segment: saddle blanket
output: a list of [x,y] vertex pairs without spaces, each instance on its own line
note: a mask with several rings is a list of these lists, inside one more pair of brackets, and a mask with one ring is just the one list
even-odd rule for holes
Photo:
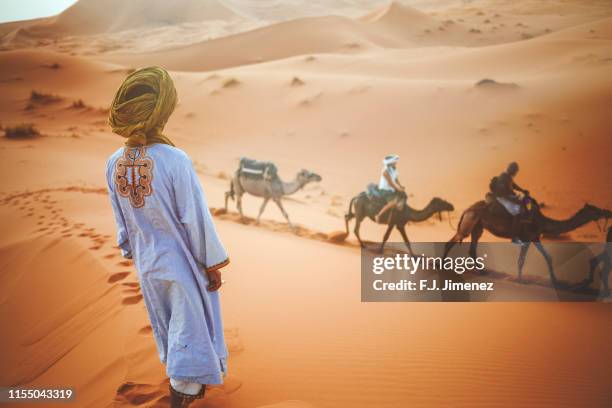
[[276,166],[274,163],[266,161],[260,161],[244,157],[240,159],[240,167],[239,169],[240,173],[256,178],[260,178],[273,179],[278,176],[278,171]]
[[504,197],[496,197],[497,200],[510,214],[514,216],[519,215],[521,210],[521,206],[518,204]]

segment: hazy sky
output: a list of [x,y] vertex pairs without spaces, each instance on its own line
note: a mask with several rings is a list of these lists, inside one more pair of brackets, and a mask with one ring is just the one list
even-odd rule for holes
[[23,20],[54,15],[64,10],[78,0],[0,0],[0,22]]

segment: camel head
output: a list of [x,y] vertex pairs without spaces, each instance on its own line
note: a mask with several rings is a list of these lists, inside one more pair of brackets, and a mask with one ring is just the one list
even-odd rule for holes
[[454,211],[454,206],[449,202],[437,197],[434,197],[431,201],[430,205],[431,205],[434,212],[440,213],[446,211]]
[[312,182],[319,182],[323,179],[321,176],[317,174],[304,169],[300,170],[297,175],[296,179],[302,187],[303,186]]
[[606,209],[602,209],[588,203],[587,202],[580,211],[585,218],[593,221],[597,221],[601,219],[606,219],[612,218],[612,211]]
[[434,197],[431,201],[430,204],[433,214],[437,213],[440,221],[442,220],[442,212],[446,211],[451,212],[449,211],[454,211],[454,206],[450,203],[438,197]]

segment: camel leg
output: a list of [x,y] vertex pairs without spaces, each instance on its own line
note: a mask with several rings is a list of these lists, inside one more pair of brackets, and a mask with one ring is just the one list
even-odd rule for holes
[[446,259],[448,254],[455,245],[456,243],[460,242],[460,239],[455,235],[445,244],[445,248],[444,252],[443,259]]
[[364,248],[365,246],[361,238],[359,233],[360,229],[360,225],[363,220],[363,216],[361,217],[357,216],[356,219],[356,221],[354,229],[354,233],[357,238],[361,248]]
[[228,200],[231,194],[230,191],[226,191],[228,192],[225,192],[225,195],[224,206],[226,213],[228,209]]
[[478,242],[483,232],[483,227],[481,223],[477,223],[472,230],[471,235],[471,240],[469,252],[470,257],[474,258],[474,260],[477,256],[477,250]]
[[466,211],[462,216],[460,223],[457,227],[457,231],[455,235],[446,243],[445,248],[443,259],[445,259],[450,251],[456,243],[463,241],[468,235],[470,235],[477,224],[479,220],[475,213],[472,211]]
[[283,206],[280,198],[272,198],[273,200],[277,205],[281,211],[289,226],[293,228],[293,226],[290,220],[288,215]]
[[387,241],[389,237],[394,226],[391,222],[387,227],[387,229],[383,237],[382,244],[381,242],[380,252],[383,253],[385,244]]
[[[348,213],[345,214],[345,225],[347,237],[348,237],[349,233],[349,222],[356,216],[353,212],[352,210],[353,204],[357,198],[358,197],[354,197],[349,204]],[[355,212],[357,212],[357,208],[355,208]]]
[[265,208],[267,204],[270,199],[270,197],[266,196],[264,199],[259,211],[256,221],[257,225],[260,221],[260,218],[263,213]]
[[237,194],[236,199],[236,205],[240,215],[241,220],[244,220],[244,216],[242,206],[242,199],[243,195],[241,194]]
[[411,257],[415,257],[408,237],[405,229],[405,225],[399,226],[401,225],[397,225],[397,229],[398,229],[402,237]]
[[349,213],[350,214],[345,214],[345,225],[347,237],[349,234],[349,221],[356,217],[355,214]]
[[526,256],[529,248],[531,244],[530,242],[526,242],[521,245],[520,250],[518,261],[518,278],[519,282],[523,282],[522,277],[523,268],[526,260]]
[[557,281],[553,271],[552,258],[548,252],[546,250],[540,241],[539,240],[534,242],[536,247],[544,257],[547,264],[551,280],[551,283],[555,286],[557,285]]
[[234,184],[232,179],[230,182],[230,190],[226,192],[225,193],[225,206],[224,206],[226,213],[228,209],[228,199],[231,197],[233,200],[234,192]]
[[589,260],[589,273],[588,277],[581,282],[578,286],[583,286],[585,287],[590,285],[594,280],[594,275],[595,271],[602,260],[602,255],[606,255],[605,253],[597,255]]

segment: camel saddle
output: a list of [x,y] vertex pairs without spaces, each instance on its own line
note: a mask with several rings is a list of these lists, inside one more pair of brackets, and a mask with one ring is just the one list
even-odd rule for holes
[[240,159],[239,171],[240,175],[247,177],[256,179],[273,180],[278,178],[278,171],[277,166],[273,163],[269,161],[261,161],[244,157]]
[[365,193],[367,197],[371,202],[375,208],[381,209],[384,205],[394,197],[396,193],[391,191],[379,189],[377,184],[373,183],[369,183],[366,187]]
[[371,183],[366,186],[366,193],[369,199],[373,200],[378,199],[382,199],[383,195],[383,191],[379,189],[377,185],[375,183]]
[[[520,217],[522,223],[528,223],[532,221],[536,211],[536,203],[534,199],[530,197],[526,197],[521,200],[520,205],[520,212],[518,216]],[[485,195],[486,210],[490,213],[497,216],[511,216],[502,204],[498,202],[493,193],[489,192]]]

